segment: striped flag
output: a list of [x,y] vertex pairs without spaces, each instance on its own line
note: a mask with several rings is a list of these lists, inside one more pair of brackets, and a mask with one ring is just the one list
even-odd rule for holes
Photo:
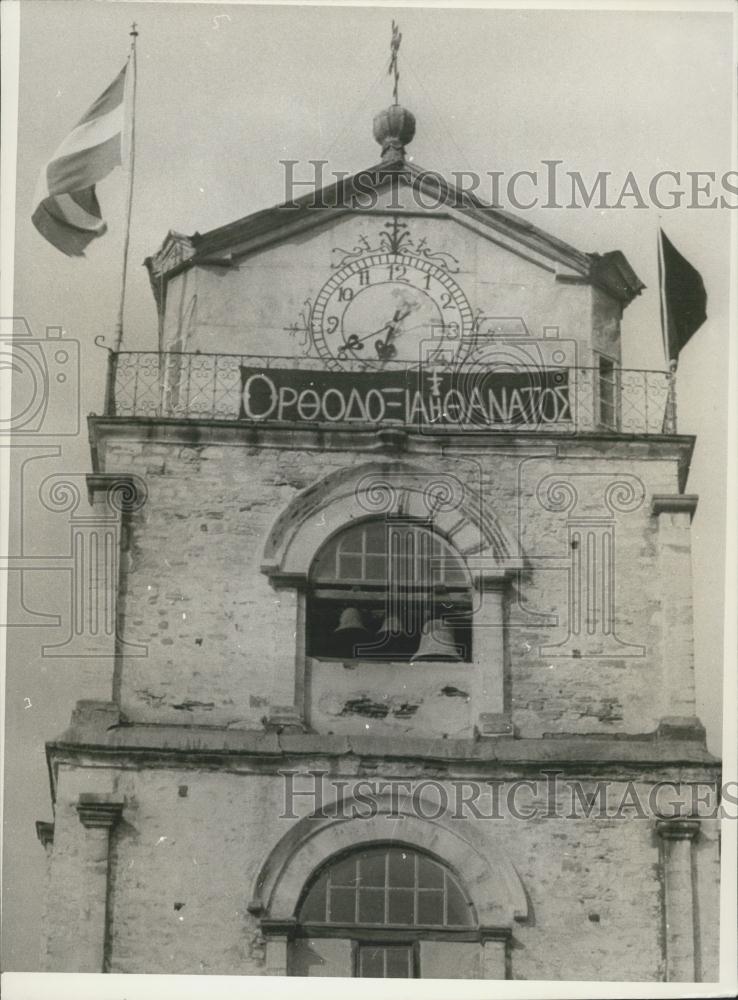
[[127,136],[126,101],[128,62],[112,83],[98,98],[61,144],[48,164],[42,169],[38,184],[32,221],[39,233],[56,248],[70,256],[83,256],[86,247],[94,238],[104,235],[106,228],[94,186],[122,162],[122,147]]

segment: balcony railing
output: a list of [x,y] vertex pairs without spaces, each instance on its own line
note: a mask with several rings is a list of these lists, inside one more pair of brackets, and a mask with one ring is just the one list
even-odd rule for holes
[[[277,379],[304,380],[310,376],[291,374],[316,372],[316,378],[329,377],[323,359],[252,355],[127,351],[110,354],[106,406],[107,416],[145,418],[261,422],[271,417],[265,411],[258,419],[244,411],[244,371],[267,373],[270,381],[259,375],[266,385]],[[535,428],[549,432],[610,431],[625,434],[676,434],[676,408],[674,375],[663,371],[556,366],[548,368],[514,373],[518,380],[526,377],[539,386],[550,383],[553,376],[569,404],[552,417],[550,413],[539,419],[526,414],[513,420],[497,419],[484,423],[473,421],[475,430],[512,431]],[[388,361],[374,375],[378,383],[391,372],[419,376],[418,364]],[[299,422],[336,426],[337,418],[331,415],[327,421],[313,406],[314,419],[306,418],[302,410]],[[352,385],[352,372],[367,374],[366,366],[349,362],[342,364],[344,382]],[[461,375],[450,366],[434,365],[433,370],[450,379]],[[462,394],[470,384],[479,385],[485,374],[476,371],[470,382],[459,383]],[[394,416],[388,423],[413,423]],[[426,367],[422,377],[430,378]],[[289,422],[289,416],[282,416],[282,422]]]

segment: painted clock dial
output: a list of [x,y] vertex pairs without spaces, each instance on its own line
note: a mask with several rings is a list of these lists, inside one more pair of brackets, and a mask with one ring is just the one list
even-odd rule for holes
[[318,293],[311,315],[311,329],[313,342],[319,354],[331,368],[341,368],[348,362],[360,362],[367,367],[380,368],[397,361],[419,364],[452,359],[472,324],[471,308],[461,288],[446,268],[422,256],[400,251],[369,253],[340,266]]

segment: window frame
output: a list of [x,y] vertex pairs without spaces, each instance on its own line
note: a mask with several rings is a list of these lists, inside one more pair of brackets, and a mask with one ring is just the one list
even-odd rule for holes
[[[362,977],[360,972],[361,964],[361,949],[369,947],[407,947],[410,951],[412,976],[401,978],[420,978],[420,956],[419,939],[408,939],[407,941],[394,939],[371,941],[367,940],[351,939],[352,978],[380,978],[378,977]],[[381,977],[385,978],[399,978],[397,977]]]
[[[436,557],[431,550],[431,567],[433,558],[454,558],[465,581],[419,583],[403,580],[397,595],[393,595],[390,573],[384,580],[339,579],[337,569],[334,580],[325,575],[316,577],[316,566],[328,547],[335,546],[333,557],[338,568],[341,537],[356,529],[366,530],[369,525],[388,523],[381,515],[368,515],[342,525],[325,540],[313,558],[306,589],[305,636],[307,657],[323,662],[370,661],[405,664],[411,659],[411,654],[396,651],[385,654],[367,653],[357,657],[342,655],[338,652],[316,652],[311,631],[311,612],[316,602],[331,602],[337,604],[367,606],[367,611],[374,613],[391,613],[399,601],[425,603],[429,609],[438,604],[448,605],[448,609],[437,616],[452,630],[463,629],[463,637],[457,643],[462,659],[449,661],[467,665],[473,662],[473,619],[474,607],[473,582],[463,555],[443,533],[437,530],[432,520],[414,517],[397,518],[396,525],[426,532],[431,536],[431,549],[436,539],[441,543],[442,555]],[[365,536],[362,536],[362,566],[367,554]],[[385,548],[381,555],[388,564],[392,554]],[[413,562],[419,558],[415,552]]]
[[[462,877],[444,860],[413,844],[395,841],[373,841],[361,847],[354,846],[334,855],[313,872],[303,888],[298,904],[295,909],[296,919],[293,935],[294,939],[331,938],[349,941],[351,948],[351,977],[356,978],[375,978],[359,976],[360,949],[364,946],[406,947],[412,949],[413,974],[411,978],[422,978],[420,954],[420,941],[472,943],[482,944],[485,939],[476,909],[465,887]],[[332,867],[351,858],[360,858],[363,852],[377,849],[387,852],[393,849],[405,850],[418,857],[424,857],[435,863],[454,880],[456,887],[468,904],[472,924],[454,926],[362,925],[358,923],[323,923],[300,920],[300,913],[317,881]]]
[[[373,841],[361,847],[353,847],[332,856],[312,874],[304,886],[296,909],[298,933],[302,936],[354,937],[358,933],[363,938],[365,934],[394,937],[408,936],[413,938],[462,939],[459,935],[470,935],[466,940],[477,940],[479,923],[475,907],[464,886],[462,878],[445,861],[414,845],[396,841]],[[389,855],[392,850],[406,852],[416,858],[425,858],[438,866],[444,874],[444,917],[447,912],[447,898],[446,877],[450,877],[453,886],[462,896],[469,909],[470,924],[422,924],[362,923],[358,920],[337,922],[309,920],[301,920],[301,913],[312,891],[322,877],[329,874],[331,869],[344,862],[353,860],[357,862],[369,852],[385,852],[385,878],[382,886],[364,886],[362,887],[382,889],[386,894],[395,889],[412,889],[415,897],[418,893],[432,888],[418,885],[416,860],[412,886],[392,886],[389,875]],[[362,886],[356,883],[354,887],[357,899]],[[358,905],[353,912],[358,913]]]

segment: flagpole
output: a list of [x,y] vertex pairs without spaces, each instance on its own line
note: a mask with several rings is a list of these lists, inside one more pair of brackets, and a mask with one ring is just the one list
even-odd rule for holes
[[126,79],[126,84],[130,86],[130,109],[125,109],[130,112],[129,125],[129,141],[127,174],[128,178],[125,221],[120,297],[118,315],[115,331],[114,352],[118,353],[121,349],[123,337],[123,327],[128,258],[133,190],[135,154],[135,111],[136,89],[136,40],[138,34],[135,21],[130,28],[131,44],[129,59],[130,80]]

